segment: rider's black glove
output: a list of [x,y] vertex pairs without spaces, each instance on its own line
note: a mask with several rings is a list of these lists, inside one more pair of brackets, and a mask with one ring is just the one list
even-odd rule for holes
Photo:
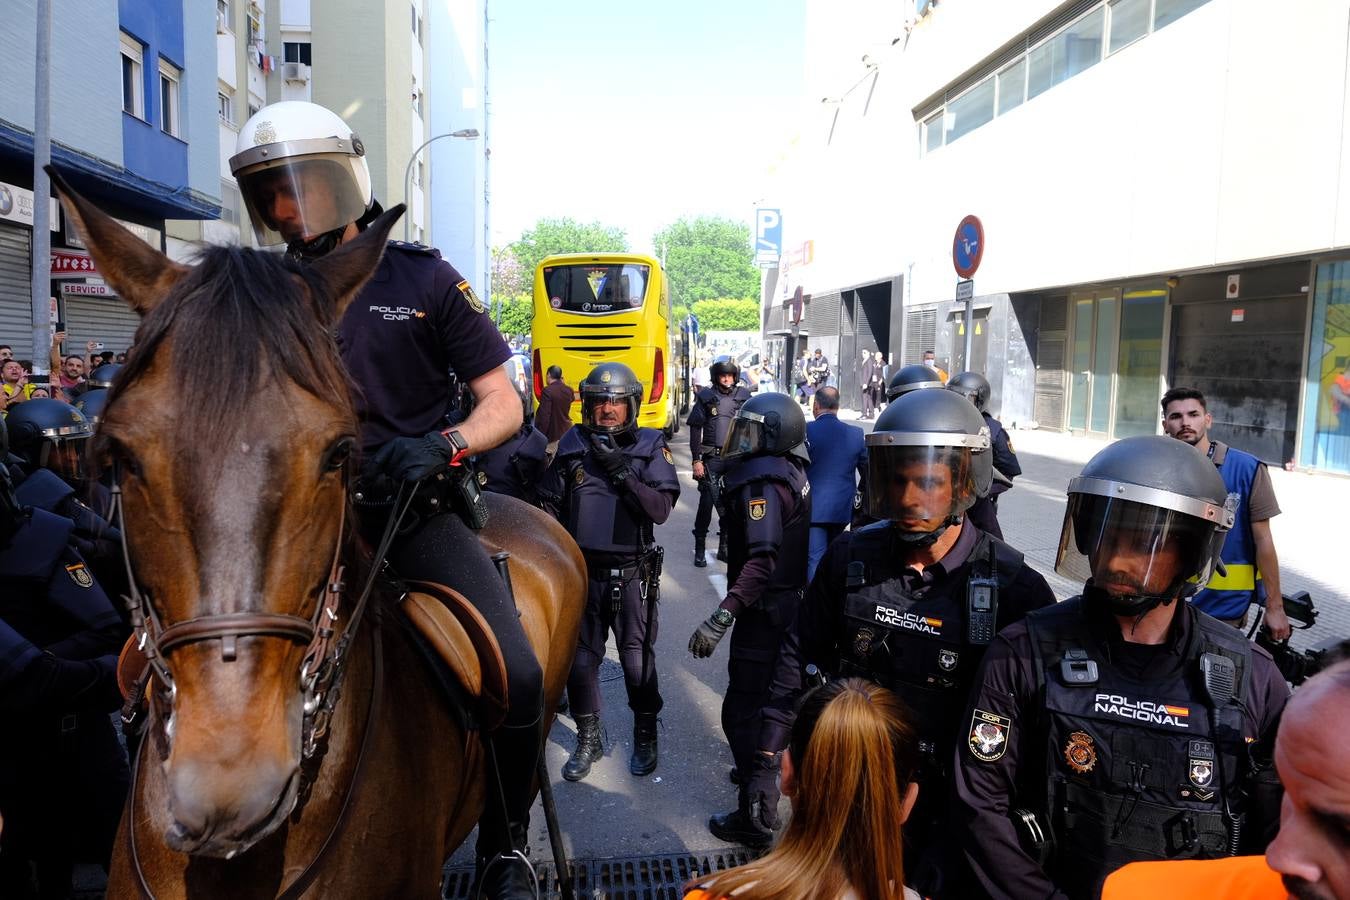
[[446,437],[438,432],[431,432],[420,438],[398,437],[387,442],[375,455],[371,463],[372,469],[397,481],[419,482],[446,469],[455,452]]

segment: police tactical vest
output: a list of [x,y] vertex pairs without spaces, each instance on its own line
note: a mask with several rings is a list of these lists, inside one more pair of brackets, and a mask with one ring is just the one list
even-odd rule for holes
[[[1029,614],[1027,621],[1034,649],[1034,666],[1042,683],[1044,710],[1040,726],[1055,851],[1046,872],[1069,896],[1096,896],[1105,877],[1120,866],[1133,861],[1226,856],[1230,836],[1224,810],[1224,790],[1232,796],[1235,782],[1247,777],[1248,758],[1243,730],[1243,700],[1249,689],[1251,647],[1237,630],[1192,611],[1194,625],[1187,657],[1175,673],[1140,683],[1125,676],[1105,658],[1083,615],[1081,596]],[[1232,660],[1238,668],[1235,696],[1219,710],[1219,731],[1213,732],[1199,665],[1204,653],[1214,653]],[[1068,651],[1097,663],[1097,682],[1072,686],[1061,675],[1061,660]]]
[[989,534],[981,533],[964,567],[965,573],[927,591],[921,599],[908,594],[903,586],[891,524],[885,520],[858,530],[850,542],[843,606],[844,633],[840,653],[844,673],[866,677],[896,692],[914,711],[918,734],[945,771],[948,766],[963,709],[985,647],[968,644],[966,622],[966,584],[970,577],[997,578],[1001,604],[1008,603],[1007,593],[1023,565],[1023,554]]
[[729,392],[724,393],[714,387],[703,387],[698,393],[696,401],[702,409],[705,420],[703,428],[703,451],[720,450],[724,443],[732,421],[740,408],[751,396],[747,388],[738,381]]
[[[640,555],[653,543],[653,525],[623,500],[620,489],[611,485],[608,476],[591,453],[590,439],[584,430],[575,427],[564,436],[558,450],[558,458],[565,460],[564,475],[568,497],[565,526],[583,552]],[[634,444],[621,448],[629,459],[631,468],[638,480],[646,482],[661,482],[666,479],[651,469],[670,466],[661,453],[663,438],[655,429],[640,428]]]
[[533,426],[527,423],[511,438],[504,443],[477,456],[475,460],[480,482],[485,489],[521,499],[527,500],[533,495],[538,482],[546,468],[547,438]]
[[[780,456],[757,456],[740,461],[727,472],[724,480],[727,509],[735,511],[728,534],[729,582],[734,584],[735,574],[748,558],[758,551],[759,539],[751,503],[763,497],[767,483],[778,483],[787,487],[792,499],[792,507],[781,510],[781,531],[774,570],[764,589],[764,598],[770,600],[776,595],[801,592],[807,580],[806,575],[810,521],[809,483],[802,465]],[[773,604],[761,602],[767,610]]]

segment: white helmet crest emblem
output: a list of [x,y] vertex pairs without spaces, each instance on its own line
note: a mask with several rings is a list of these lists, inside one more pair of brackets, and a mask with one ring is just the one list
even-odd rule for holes
[[276,133],[271,121],[260,121],[254,131],[253,141],[255,145],[261,145],[275,142],[276,138]]

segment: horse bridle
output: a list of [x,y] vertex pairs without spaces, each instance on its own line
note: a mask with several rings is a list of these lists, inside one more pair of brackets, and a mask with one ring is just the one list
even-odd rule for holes
[[298,675],[304,697],[301,747],[304,758],[312,757],[322,742],[335,709],[345,665],[347,648],[361,620],[369,597],[393,537],[418,488],[414,484],[404,497],[405,487],[401,484],[391,514],[371,565],[370,572],[351,615],[338,640],[334,640],[339,605],[346,588],[341,560],[345,542],[347,510],[345,477],[338,536],[329,572],[310,619],[287,614],[264,612],[221,613],[194,617],[164,627],[147,594],[140,590],[131,563],[124,512],[119,462],[114,458],[111,496],[129,586],[126,600],[137,645],[168,694],[170,707],[177,692],[167,656],[175,649],[195,643],[220,640],[222,662],[236,661],[239,637],[269,637],[285,639],[307,647]]

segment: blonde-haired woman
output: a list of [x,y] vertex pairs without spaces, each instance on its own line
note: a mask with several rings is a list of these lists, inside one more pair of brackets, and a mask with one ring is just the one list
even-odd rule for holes
[[895,694],[867,680],[852,678],[831,682],[803,696],[781,767],[781,790],[792,802],[792,817],[777,846],[760,860],[707,877],[685,900],[809,900],[917,900],[918,895],[904,886],[901,828],[917,798],[918,786],[912,779],[918,763],[917,740],[906,711]]

